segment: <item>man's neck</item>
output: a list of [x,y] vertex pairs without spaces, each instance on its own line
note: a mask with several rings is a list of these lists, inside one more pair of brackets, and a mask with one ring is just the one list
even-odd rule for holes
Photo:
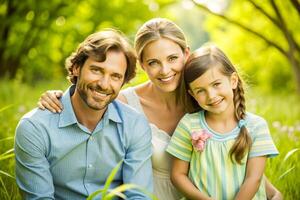
[[86,104],[82,99],[79,94],[77,90],[75,88],[75,91],[73,95],[71,97],[71,101],[74,112],[79,123],[83,125],[88,128],[91,132],[95,129],[98,123],[102,118],[107,108],[100,110],[96,110],[89,107]]

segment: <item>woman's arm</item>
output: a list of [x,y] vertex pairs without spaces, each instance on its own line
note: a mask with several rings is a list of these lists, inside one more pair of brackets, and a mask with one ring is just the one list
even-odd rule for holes
[[263,156],[259,156],[261,157],[255,157],[251,158],[247,161],[247,165],[246,176],[244,181],[238,193],[235,198],[237,200],[250,200],[254,197],[256,193],[259,188],[264,172],[267,157]]
[[171,173],[171,180],[174,185],[178,190],[182,192],[183,195],[189,199],[196,200],[211,200],[213,199],[209,197],[199,191],[193,184],[188,177],[189,165],[189,163],[180,159],[173,157],[173,161]]
[[63,95],[63,91],[59,90],[49,90],[42,94],[37,104],[39,108],[43,110],[46,109],[47,109],[54,113],[59,112],[63,109],[63,107],[60,101],[59,102],[59,98]]
[[[45,109],[49,110],[54,113],[63,111],[63,107],[59,99],[63,94],[63,91],[59,90],[48,90],[42,94],[37,104],[40,109],[45,110]],[[123,94],[120,93],[117,98],[119,100],[126,104],[128,103],[126,98],[125,98]]]

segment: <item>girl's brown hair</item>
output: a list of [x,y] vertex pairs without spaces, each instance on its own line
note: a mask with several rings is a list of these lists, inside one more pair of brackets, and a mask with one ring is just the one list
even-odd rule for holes
[[[226,76],[231,77],[232,73],[236,73],[238,77],[238,81],[237,86],[233,91],[234,96],[235,116],[237,121],[245,120],[246,114],[245,98],[244,94],[243,83],[241,79],[238,75],[236,69],[225,54],[217,47],[213,45],[208,45],[200,48],[190,55],[186,63],[183,75],[183,81],[181,85],[181,89],[182,93],[185,90],[184,102],[188,112],[192,113],[203,109],[199,105],[187,92],[187,88],[189,88],[189,84],[202,75],[210,68],[221,64],[222,67],[220,69],[222,73]],[[240,164],[245,155],[249,150],[251,146],[252,142],[251,138],[249,134],[247,129],[244,124],[240,129],[240,132],[238,136],[230,150],[230,156],[232,161],[234,160]]]

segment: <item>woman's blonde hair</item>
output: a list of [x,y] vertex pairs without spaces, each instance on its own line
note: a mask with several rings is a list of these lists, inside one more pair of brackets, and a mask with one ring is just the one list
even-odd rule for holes
[[179,27],[173,22],[167,19],[163,18],[154,18],[144,23],[138,31],[135,37],[134,46],[139,61],[142,62],[143,60],[143,51],[146,46],[150,43],[159,39],[164,38],[168,39],[174,42],[180,46],[183,52],[187,47],[187,45],[186,38],[183,32],[180,27]]

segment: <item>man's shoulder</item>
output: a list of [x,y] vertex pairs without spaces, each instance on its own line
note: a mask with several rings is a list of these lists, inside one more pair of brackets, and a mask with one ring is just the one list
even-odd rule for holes
[[23,115],[19,122],[18,126],[22,125],[23,123],[27,123],[34,124],[35,126],[39,125],[43,125],[46,127],[48,126],[49,122],[56,118],[58,119],[58,113],[53,113],[47,110],[42,110],[38,108],[36,108]]
[[145,117],[142,114],[135,109],[133,108],[129,105],[120,101],[121,100],[115,100],[111,103],[113,104],[116,109],[117,107],[117,109],[121,115],[126,117],[127,118],[132,118],[141,117]]

